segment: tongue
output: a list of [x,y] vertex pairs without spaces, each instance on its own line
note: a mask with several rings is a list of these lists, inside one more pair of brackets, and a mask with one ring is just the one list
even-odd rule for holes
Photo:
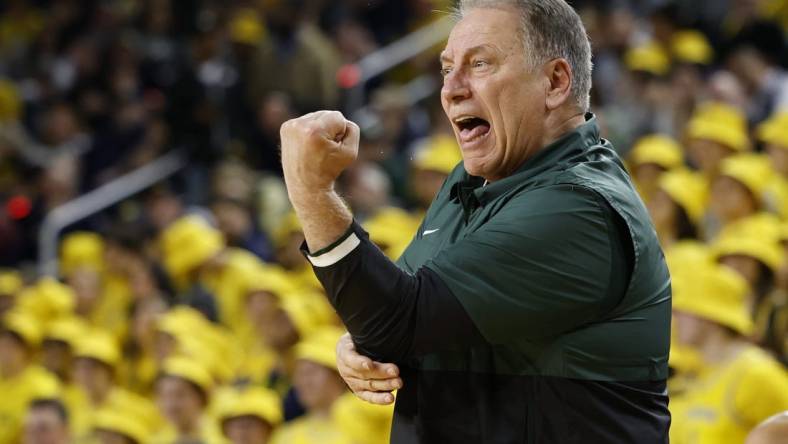
[[486,123],[481,123],[469,129],[463,129],[461,132],[461,136],[464,141],[469,141],[485,134],[490,130],[489,124],[485,122]]

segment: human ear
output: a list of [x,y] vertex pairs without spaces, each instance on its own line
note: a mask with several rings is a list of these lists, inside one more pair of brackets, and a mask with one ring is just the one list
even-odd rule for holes
[[547,80],[546,85],[545,104],[547,109],[552,110],[560,107],[570,99],[571,95],[571,87],[573,80],[572,70],[568,62],[562,58],[558,58],[545,63],[544,70]]

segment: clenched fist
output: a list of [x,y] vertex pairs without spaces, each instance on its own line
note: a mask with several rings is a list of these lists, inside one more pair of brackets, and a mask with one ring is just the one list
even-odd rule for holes
[[348,120],[339,111],[317,111],[285,122],[280,129],[282,166],[288,190],[318,191],[332,188],[334,180],[357,158],[360,132],[356,124]]

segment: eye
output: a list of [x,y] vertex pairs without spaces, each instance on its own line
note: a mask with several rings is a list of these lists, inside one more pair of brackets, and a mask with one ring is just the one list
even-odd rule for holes
[[473,61],[472,64],[473,68],[484,68],[488,66],[490,64],[486,61],[482,60],[475,60],[477,61]]
[[448,75],[451,71],[451,67],[442,67],[440,70],[440,74],[444,77]]

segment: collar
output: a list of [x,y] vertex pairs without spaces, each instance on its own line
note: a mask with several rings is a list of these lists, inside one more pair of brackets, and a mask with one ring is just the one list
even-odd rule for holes
[[473,211],[500,196],[515,186],[527,179],[549,170],[559,168],[569,160],[592,146],[600,143],[599,127],[595,115],[591,113],[585,113],[585,123],[568,132],[540,150],[536,154],[526,161],[512,174],[498,181],[489,183],[484,187],[485,182],[483,178],[463,173],[459,181],[454,184],[450,191],[450,201],[462,205],[466,223]]

